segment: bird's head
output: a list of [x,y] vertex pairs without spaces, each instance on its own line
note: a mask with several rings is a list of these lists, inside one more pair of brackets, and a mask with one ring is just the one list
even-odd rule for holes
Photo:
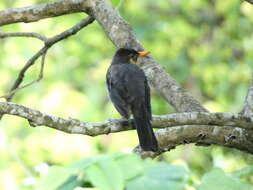
[[113,63],[132,63],[132,64],[136,63],[137,59],[140,57],[142,57],[150,53],[151,52],[145,51],[139,51],[139,52],[133,49],[123,48],[121,48],[117,50],[115,54],[113,59]]

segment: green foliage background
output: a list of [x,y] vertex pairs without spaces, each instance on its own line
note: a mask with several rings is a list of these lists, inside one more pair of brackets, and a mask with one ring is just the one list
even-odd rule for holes
[[[151,51],[154,58],[185,88],[189,91],[211,111],[239,112],[242,107],[249,83],[253,62],[253,34],[252,30],[253,22],[253,5],[237,0],[222,1],[214,0],[182,0],[178,1],[150,0],[123,0],[119,3],[113,1],[121,14],[131,25],[135,34],[147,50]],[[17,93],[13,101],[45,112],[64,117],[76,118],[89,122],[95,122],[120,117],[107,98],[105,83],[105,72],[116,49],[96,22],[87,27],[76,35],[55,45],[48,53],[46,58],[45,75],[43,81]],[[84,158],[102,154],[114,154],[120,152],[130,152],[138,141],[135,131],[107,135],[93,138],[80,135],[71,135],[44,127],[31,128],[25,120],[10,116],[4,116],[0,123],[0,189],[33,189],[46,174],[48,166],[55,165],[61,165],[65,166]],[[229,174],[238,171],[250,171],[236,177],[248,183],[253,183],[253,174],[247,166],[252,165],[253,161],[252,156],[238,151],[214,146],[205,148],[188,145],[178,147],[174,150],[161,156],[156,160],[186,167],[191,173],[190,180],[186,189],[191,190],[196,189],[195,184],[200,182],[203,175],[215,167],[220,168]],[[23,38],[8,38],[0,41],[0,94],[6,93],[24,64],[43,44],[35,39]],[[27,24],[16,24],[0,27],[0,32],[37,32],[50,37],[72,26],[83,18],[84,14],[74,14]],[[175,112],[166,102],[153,91],[152,96],[152,110],[155,115]],[[0,5],[0,10],[12,7],[20,7],[38,3],[51,2],[47,0],[1,0]],[[220,169],[215,169],[203,177],[204,185],[199,187],[204,190],[206,186],[210,187],[209,178],[222,175]],[[25,83],[31,81],[38,75],[39,69],[38,65],[32,68],[26,76]]]

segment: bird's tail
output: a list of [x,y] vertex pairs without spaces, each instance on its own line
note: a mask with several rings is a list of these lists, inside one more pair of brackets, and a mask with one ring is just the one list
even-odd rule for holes
[[157,140],[155,136],[152,128],[150,115],[143,104],[137,103],[132,106],[132,111],[134,119],[135,127],[136,125],[137,133],[139,138],[139,142],[141,147],[144,151],[154,151],[154,152],[158,151],[158,145]]

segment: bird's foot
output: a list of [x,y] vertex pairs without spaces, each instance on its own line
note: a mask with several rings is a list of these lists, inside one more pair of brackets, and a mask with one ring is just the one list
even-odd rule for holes
[[149,151],[145,151],[139,146],[138,146],[133,149],[133,153],[137,154],[138,155],[143,159],[148,158],[154,158],[158,155],[160,154],[158,150],[158,152]]

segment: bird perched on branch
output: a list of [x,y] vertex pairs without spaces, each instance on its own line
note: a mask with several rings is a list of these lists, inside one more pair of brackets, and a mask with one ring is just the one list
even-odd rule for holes
[[119,48],[115,54],[106,75],[107,86],[110,98],[116,109],[124,118],[129,119],[131,113],[133,115],[134,121],[137,131],[141,148],[145,151],[158,151],[158,144],[151,125],[152,115],[151,111],[150,98],[150,89],[145,75],[143,71],[135,64],[138,58],[150,53],[145,51],[138,52],[133,49]]

